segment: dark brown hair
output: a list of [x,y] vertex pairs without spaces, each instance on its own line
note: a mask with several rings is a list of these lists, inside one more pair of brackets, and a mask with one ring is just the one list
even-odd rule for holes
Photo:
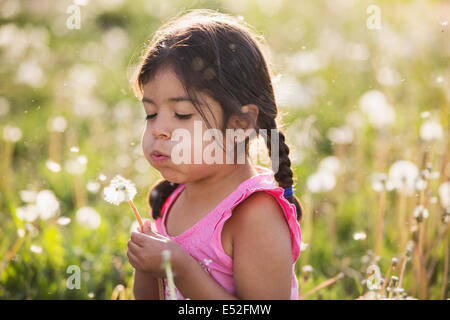
[[[144,85],[163,67],[172,67],[189,96],[195,101],[199,100],[196,93],[204,92],[220,103],[223,113],[223,123],[218,125],[224,130],[231,115],[249,117],[240,110],[243,105],[253,104],[260,108],[255,129],[267,129],[266,145],[271,156],[271,129],[277,129],[279,136],[279,169],[274,175],[280,187],[286,188],[294,185],[293,174],[289,157],[289,148],[285,142],[285,135],[277,126],[276,120],[278,112],[273,89],[270,70],[263,53],[264,49],[259,41],[264,40],[245,23],[229,15],[206,9],[195,9],[170,20],[158,29],[147,48],[136,75],[135,86],[136,93],[142,95]],[[149,191],[148,200],[152,210],[152,214],[155,219],[160,215],[163,205],[170,194],[179,185],[165,180],[160,180]],[[293,196],[286,199],[295,205],[297,213],[297,219],[301,220],[303,211],[300,202]],[[205,108],[198,104],[193,104],[210,129],[211,125],[205,117]],[[248,155],[248,137],[244,148]],[[216,119],[208,106],[209,113]]]

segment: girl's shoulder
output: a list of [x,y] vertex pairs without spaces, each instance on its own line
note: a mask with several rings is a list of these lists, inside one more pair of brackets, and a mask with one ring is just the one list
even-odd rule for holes
[[251,178],[248,183],[244,184],[238,194],[229,205],[229,211],[224,218],[228,221],[224,227],[224,231],[233,238],[237,235],[246,234],[247,238],[253,236],[257,238],[264,234],[270,233],[277,234],[276,242],[282,245],[288,243],[290,238],[292,253],[294,261],[297,259],[300,253],[301,231],[298,223],[295,205],[291,203],[283,196],[285,190],[276,184],[272,170],[258,166],[257,170],[259,174]]

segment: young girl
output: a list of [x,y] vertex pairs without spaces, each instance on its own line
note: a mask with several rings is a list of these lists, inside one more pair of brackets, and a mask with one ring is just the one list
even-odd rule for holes
[[[164,179],[149,192],[151,214],[156,220],[157,233],[152,232],[147,223],[143,233],[133,231],[128,246],[128,259],[135,269],[134,294],[137,299],[159,299],[157,278],[165,276],[161,263],[163,250],[170,250],[177,297],[195,299],[298,299],[298,283],[293,269],[300,253],[301,232],[298,222],[301,218],[302,208],[292,191],[294,180],[284,135],[276,124],[277,110],[270,72],[257,37],[246,24],[228,15],[209,10],[194,10],[172,20],[158,30],[146,52],[137,74],[136,89],[141,98],[147,115],[142,144],[144,153],[150,164],[160,172]],[[247,159],[251,130],[267,129],[267,146],[272,159],[277,156],[278,168],[272,170],[249,163]],[[211,137],[221,148],[213,148],[213,157],[223,156],[234,161],[226,162],[196,161],[194,154],[212,144],[197,136],[194,127],[199,122],[204,132],[210,129],[220,130],[223,138],[227,130],[245,130],[246,134],[235,140]],[[195,141],[182,141],[185,152],[183,164],[174,160],[180,146],[178,132],[185,133]],[[229,154],[231,150],[245,150],[245,162],[235,162],[238,152]],[[275,155],[271,151],[275,134],[279,145]],[[165,299],[170,298],[165,280]]]

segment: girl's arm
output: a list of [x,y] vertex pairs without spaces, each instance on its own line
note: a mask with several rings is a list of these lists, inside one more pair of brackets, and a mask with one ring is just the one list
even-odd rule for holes
[[159,290],[157,278],[153,277],[151,274],[137,270],[135,270],[134,279],[134,286],[133,290],[134,294],[136,300],[159,300]]
[[214,280],[200,265],[194,258],[187,254],[179,254],[175,267],[175,284],[184,297],[192,299],[215,299],[219,300],[232,299],[291,299],[292,263],[291,238],[289,228],[281,208],[277,202],[271,195],[264,192],[256,192],[233,210],[233,216],[227,221],[230,225],[233,241],[233,267],[236,296],[231,295]]
[[201,266],[193,257],[187,254],[182,257],[179,261],[178,267],[175,268],[179,272],[175,272],[174,279],[175,285],[185,298],[189,298],[193,300],[236,300],[238,298],[230,294],[215,281]]

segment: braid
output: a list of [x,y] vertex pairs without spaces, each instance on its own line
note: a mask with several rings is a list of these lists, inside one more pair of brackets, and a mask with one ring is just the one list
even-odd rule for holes
[[156,220],[161,214],[162,208],[167,199],[172,192],[177,188],[178,184],[170,182],[164,179],[157,182],[151,189],[147,196],[148,202],[152,210],[152,217]]
[[[270,118],[268,125],[266,144],[269,152],[269,156],[272,160],[272,129],[277,129],[276,132],[279,138],[278,142],[279,148],[279,164],[278,169],[274,176],[278,183],[280,187],[285,188],[290,187],[294,185],[293,172],[291,168],[291,162],[289,156],[290,150],[288,146],[285,142],[285,134],[279,129],[278,129],[274,118]],[[298,200],[295,195],[291,195],[293,196],[285,198],[291,203],[295,205],[297,214],[297,220],[301,221],[303,214],[303,208]],[[272,166],[273,168],[273,161]]]

